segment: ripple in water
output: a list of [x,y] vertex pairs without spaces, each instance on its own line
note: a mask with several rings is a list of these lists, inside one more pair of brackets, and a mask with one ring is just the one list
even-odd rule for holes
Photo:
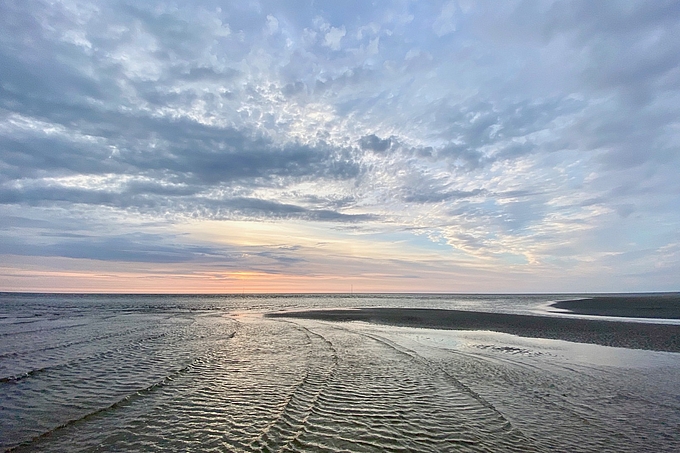
[[[559,350],[560,342],[506,339],[482,341],[461,333],[371,326],[363,323],[337,324],[318,321],[227,316],[228,309],[218,306],[188,310],[175,302],[170,308],[162,304],[135,311],[80,307],[37,323],[9,323],[2,333],[0,447],[17,451],[288,451],[368,451],[438,452],[445,451],[674,451],[678,446],[680,401],[677,354],[646,352],[672,364],[665,367],[631,369],[572,360]],[[612,350],[589,345],[594,352]]]

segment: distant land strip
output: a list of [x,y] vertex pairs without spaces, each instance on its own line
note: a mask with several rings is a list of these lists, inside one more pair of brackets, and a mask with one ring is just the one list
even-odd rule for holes
[[272,318],[296,318],[343,322],[356,321],[411,327],[458,330],[486,330],[507,333],[527,337],[555,339],[617,347],[674,352],[680,352],[680,325],[671,325],[555,317],[434,309],[400,308],[363,308],[359,309],[324,310],[272,313],[265,315]]
[[577,314],[607,316],[651,318],[680,319],[680,293],[664,293],[660,294],[639,295],[597,296],[576,300],[571,300],[555,302],[550,306]]

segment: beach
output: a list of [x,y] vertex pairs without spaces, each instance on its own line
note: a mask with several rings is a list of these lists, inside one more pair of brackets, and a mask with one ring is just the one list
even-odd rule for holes
[[[0,407],[0,451],[45,452],[101,451],[368,452],[398,451],[535,452],[561,451],[676,452],[680,444],[677,429],[680,424],[680,363],[677,352],[677,326],[578,319],[571,315],[532,316],[559,298],[574,300],[580,296],[436,295],[178,296],[16,294],[0,293]],[[627,347],[614,348],[588,342]]]

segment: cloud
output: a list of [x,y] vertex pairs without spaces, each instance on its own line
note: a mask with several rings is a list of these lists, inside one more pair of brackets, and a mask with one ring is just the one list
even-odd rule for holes
[[391,144],[391,139],[379,139],[376,135],[372,134],[361,138],[360,143],[361,148],[365,150],[370,150],[378,152],[383,152],[387,150]]
[[375,219],[375,216],[362,214],[343,214],[334,210],[322,209],[309,209],[301,206],[254,198],[239,197],[216,201],[205,200],[202,204],[204,206],[213,204],[217,210],[226,208],[231,212],[248,217],[281,218],[301,218],[309,220],[343,222],[354,222]]
[[331,27],[329,31],[325,35],[324,41],[324,45],[336,51],[341,49],[341,42],[342,38],[346,35],[346,31],[344,27],[339,28]]
[[56,257],[108,261],[142,262],[149,263],[177,263],[188,262],[205,255],[218,255],[222,258],[229,258],[216,250],[203,247],[184,247],[158,244],[159,241],[165,242],[167,237],[145,235],[144,237],[129,236],[104,238],[84,236],[78,237],[69,237],[62,234],[60,239],[56,243],[46,244],[35,244],[14,242],[0,246],[0,254]]
[[411,203],[435,203],[455,199],[462,199],[480,196],[485,194],[481,188],[469,191],[456,190],[441,192],[436,192],[430,191],[418,193],[410,193],[404,197],[404,201]]
[[455,19],[456,9],[456,5],[454,1],[451,1],[444,4],[439,15],[434,22],[433,27],[434,33],[440,37],[453,32],[456,31]]
[[271,15],[266,16],[267,22],[267,29],[270,35],[271,34],[275,34],[279,29],[279,23],[277,19],[273,16]]
[[[387,241],[394,230],[428,232],[407,239],[470,263],[537,266],[563,266],[578,273],[611,255],[638,262],[674,241],[674,227],[680,218],[676,169],[680,161],[679,115],[680,27],[677,3],[632,1],[625,4],[564,0],[542,3],[522,1],[499,4],[490,2],[383,3],[379,9],[369,2],[332,3],[269,2],[216,5],[211,2],[126,4],[114,1],[45,3],[35,0],[0,4],[0,215],[23,224],[45,221],[44,213],[64,210],[86,219],[116,212],[114,223],[126,218],[171,222],[246,219],[264,222],[297,220],[343,231],[348,242],[354,235],[375,234],[375,241]],[[96,255],[97,248],[127,247],[142,254],[148,242],[163,240],[140,221],[113,233],[82,231],[95,244],[78,259]],[[184,252],[148,247],[150,259],[198,259],[199,249],[186,248]],[[6,224],[17,253],[34,256],[41,246],[29,247],[15,228]],[[68,247],[81,239],[65,237],[63,244],[44,246],[49,256],[70,256]],[[52,223],[43,233],[66,234],[72,224]]]

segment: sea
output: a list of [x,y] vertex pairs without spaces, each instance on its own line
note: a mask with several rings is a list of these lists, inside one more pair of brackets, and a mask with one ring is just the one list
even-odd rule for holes
[[680,452],[680,354],[531,338],[487,331],[434,330],[352,322],[345,323],[289,318],[267,318],[263,314],[291,310],[373,307],[431,308],[558,316],[571,316],[550,310],[550,302],[577,297],[568,295],[358,295],[76,295],[0,293],[0,451],[91,452],[193,451],[200,452],[624,452]]

